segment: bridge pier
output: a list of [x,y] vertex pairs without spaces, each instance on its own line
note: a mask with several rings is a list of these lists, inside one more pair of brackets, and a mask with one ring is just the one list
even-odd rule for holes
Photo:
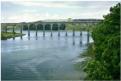
[[52,28],[53,24],[50,24],[51,32],[51,38],[53,36],[52,32]]
[[66,24],[64,24],[65,28],[65,36],[67,37],[68,36],[66,26]]
[[13,25],[13,41],[15,38],[15,27]]
[[72,43],[74,47],[75,43],[75,38],[73,36],[73,43]]
[[35,24],[35,26],[36,30],[35,28],[36,32],[35,35],[37,39],[38,34],[38,30],[37,26],[39,25]]
[[67,37],[68,36],[67,31],[66,29],[66,33],[65,36]]
[[87,33],[87,44],[89,44],[89,30]]
[[28,38],[30,41],[30,26],[29,28],[30,24],[26,24],[28,25]]
[[[89,28],[87,31],[87,44],[89,44]],[[87,27],[90,27],[90,23],[87,23]]]
[[82,31],[80,29],[80,46],[82,46]]
[[21,37],[20,37],[22,40],[22,35],[23,25],[21,25],[20,34],[21,32]]
[[43,24],[43,37],[45,37],[45,24]]
[[82,37],[82,31],[80,31],[80,37]]
[[60,24],[58,24],[58,37],[60,37]]

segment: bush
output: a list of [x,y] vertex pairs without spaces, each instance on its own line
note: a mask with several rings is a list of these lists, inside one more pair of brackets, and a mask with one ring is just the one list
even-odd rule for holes
[[92,59],[88,61],[88,62],[85,67],[84,71],[87,72],[87,78],[85,79],[96,80],[120,80],[120,3],[119,3],[115,6],[110,8],[110,13],[108,15],[104,16],[104,20],[100,23],[94,28],[92,33],[92,37],[94,41],[94,48],[96,49],[92,49],[94,54],[93,54],[95,58]]

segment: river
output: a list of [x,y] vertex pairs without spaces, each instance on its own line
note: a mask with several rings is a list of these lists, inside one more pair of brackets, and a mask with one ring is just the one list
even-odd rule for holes
[[[2,80],[77,80],[84,79],[85,75],[86,74],[82,71],[84,70],[77,71],[74,66],[74,64],[81,60],[83,61],[83,58],[80,58],[79,56],[87,47],[87,32],[83,31],[82,33],[82,37],[80,37],[80,32],[75,32],[75,37],[72,36],[72,31],[68,32],[68,36],[66,38],[65,33],[66,32],[61,31],[60,33],[60,37],[58,37],[58,32],[53,32],[53,37],[50,37],[50,32],[45,32],[45,37],[41,36],[43,35],[42,32],[38,31],[38,36],[37,41],[35,35],[35,31],[30,31],[30,40],[28,40],[28,36],[27,35],[23,36],[23,38],[21,41],[20,37],[16,37],[15,40],[11,39],[7,40],[2,40],[1,43],[1,64],[2,62],[1,69],[1,76]],[[90,38],[90,43],[92,40],[90,36]],[[27,32],[25,31],[23,32],[27,34]],[[82,40],[82,44],[81,42]]]

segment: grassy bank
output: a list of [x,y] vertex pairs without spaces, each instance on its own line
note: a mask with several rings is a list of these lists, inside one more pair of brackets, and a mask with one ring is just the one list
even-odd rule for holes
[[26,34],[17,33],[9,32],[5,33],[7,32],[1,32],[1,40],[6,40],[12,38],[21,36]]

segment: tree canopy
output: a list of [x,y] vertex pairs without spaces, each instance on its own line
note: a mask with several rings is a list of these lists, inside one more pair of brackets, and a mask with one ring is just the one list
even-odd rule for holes
[[86,65],[84,70],[87,72],[87,79],[94,80],[120,80],[120,3],[119,3],[115,6],[110,8],[110,13],[105,16],[104,15],[104,20],[100,23],[94,28],[92,33],[92,37],[94,41],[94,45],[93,50],[92,50],[94,54],[91,54],[95,57],[93,58],[89,61],[88,61],[87,65]]

